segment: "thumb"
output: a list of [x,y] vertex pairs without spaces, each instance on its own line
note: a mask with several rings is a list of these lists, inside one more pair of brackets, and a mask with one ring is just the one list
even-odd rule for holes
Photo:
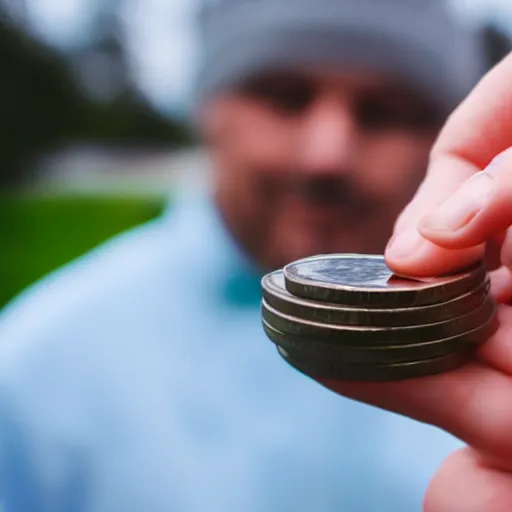
[[420,221],[418,229],[422,236],[439,246],[449,249],[463,249],[473,247],[483,243],[500,233],[507,230],[512,223],[512,148],[505,151],[495,158],[484,171],[478,172],[465,181],[461,186],[432,212],[427,215]]

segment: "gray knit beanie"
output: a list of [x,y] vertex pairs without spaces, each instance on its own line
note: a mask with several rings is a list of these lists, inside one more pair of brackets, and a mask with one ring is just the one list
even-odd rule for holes
[[463,99],[485,70],[482,40],[474,31],[457,21],[442,0],[203,0],[200,18],[200,30],[203,51],[197,83],[197,98],[199,102],[210,95],[233,87],[253,76],[266,71],[290,69],[310,64],[340,66],[348,70],[368,69],[387,73],[400,78],[445,110],[450,111]]

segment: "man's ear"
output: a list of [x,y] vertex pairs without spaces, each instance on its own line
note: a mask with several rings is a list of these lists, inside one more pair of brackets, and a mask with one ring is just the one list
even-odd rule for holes
[[215,99],[206,101],[198,107],[194,115],[194,124],[200,138],[208,145],[214,145],[221,135],[224,129],[226,118],[221,99]]

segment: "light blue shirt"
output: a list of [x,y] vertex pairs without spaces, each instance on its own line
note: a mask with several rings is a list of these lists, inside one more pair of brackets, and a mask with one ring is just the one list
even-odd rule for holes
[[461,443],[435,428],[337,396],[289,367],[282,361],[260,326],[260,283],[230,239],[210,203],[189,202],[176,207],[160,219],[119,236],[37,284],[6,309],[0,321],[0,491],[6,512],[365,512],[419,512],[428,482],[443,458]]

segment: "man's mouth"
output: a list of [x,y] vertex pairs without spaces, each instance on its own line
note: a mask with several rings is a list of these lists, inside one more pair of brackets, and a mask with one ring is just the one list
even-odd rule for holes
[[310,207],[315,210],[321,211],[337,209],[341,212],[351,212],[360,208],[360,201],[358,201],[352,186],[344,179],[328,177],[303,180],[294,184],[291,190],[292,194],[306,206]]

